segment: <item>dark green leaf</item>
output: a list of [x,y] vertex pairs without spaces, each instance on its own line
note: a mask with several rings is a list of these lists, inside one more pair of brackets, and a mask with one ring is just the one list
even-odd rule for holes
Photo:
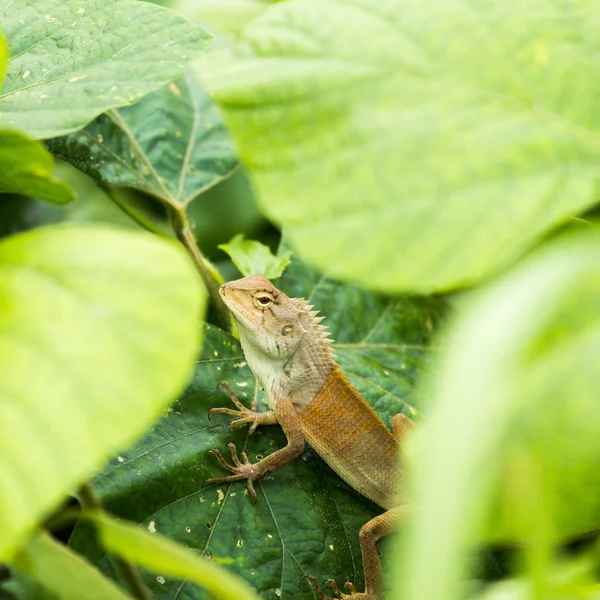
[[[349,488],[311,451],[258,484],[258,503],[252,506],[242,483],[201,489],[204,480],[224,474],[214,458],[206,452],[213,447],[225,451],[229,440],[247,449],[252,461],[285,445],[285,439],[279,427],[264,427],[247,440],[243,429],[228,433],[226,417],[207,418],[209,408],[229,405],[227,394],[216,389],[217,381],[228,380],[244,403],[249,404],[257,391],[238,342],[215,327],[207,327],[204,347],[191,385],[168,414],[139,445],[121,452],[109,468],[96,478],[95,486],[109,510],[188,546],[245,578],[264,598],[272,600],[283,597],[306,600],[315,598],[311,586],[301,578],[309,573],[320,580],[333,576],[342,584],[345,578],[363,585],[357,530],[371,517],[379,513],[378,508]],[[416,382],[435,351],[430,345],[431,332],[444,305],[441,300],[381,297],[349,285],[338,284],[294,260],[278,285],[290,295],[308,297],[326,317],[337,343],[338,360],[356,386],[389,426],[392,415],[400,411],[419,418],[413,395]],[[158,596],[199,599],[207,597],[190,582],[164,578],[161,582],[152,577],[147,582]],[[103,556],[90,546],[89,538],[83,531],[72,540],[76,547],[97,561]]]
[[68,185],[52,176],[54,162],[51,155],[47,152],[41,143],[33,141],[25,135],[16,131],[0,130],[0,182],[0,192],[11,192],[31,196],[57,204],[68,203],[74,199],[74,193]]
[[109,108],[128,105],[182,73],[188,63],[208,44],[209,34],[173,12],[149,3],[132,0],[47,0],[40,2],[25,0],[0,0],[1,25],[10,42],[10,55],[4,87],[0,93],[0,123],[26,131],[35,138],[50,138],[77,130]]
[[221,106],[266,215],[286,227],[300,254],[322,270],[341,278],[357,281],[374,290],[427,292],[469,284],[506,266],[562,221],[598,202],[598,157],[600,149],[600,63],[595,58],[600,49],[600,0],[582,2],[425,0],[406,2],[402,0],[294,0],[277,4],[245,28],[234,62],[203,64],[206,81]]
[[55,226],[12,236],[0,242],[0,456],[0,560],[13,553],[26,534],[60,499],[119,448],[141,435],[187,381],[200,336],[196,323],[203,310],[205,297],[196,273],[183,251],[170,242],[160,241],[148,235],[96,227]]
[[98,180],[112,185],[131,186],[151,194],[171,206],[185,206],[201,193],[230,175],[236,166],[234,150],[216,107],[192,73],[188,72],[182,77],[148,96],[134,106],[111,111],[99,117],[84,129],[74,134],[50,141],[48,146],[52,152]]
[[245,240],[243,234],[238,234],[226,244],[219,245],[219,248],[228,254],[242,275],[247,276],[254,274],[260,274],[270,279],[276,279],[281,276],[284,270],[289,264],[292,251],[287,251],[279,256],[274,256],[271,252],[268,246],[254,240]]

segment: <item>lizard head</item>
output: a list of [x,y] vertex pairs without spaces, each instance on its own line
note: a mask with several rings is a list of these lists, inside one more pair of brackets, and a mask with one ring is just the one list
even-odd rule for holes
[[224,284],[220,289],[221,297],[234,316],[245,355],[250,367],[265,389],[275,387],[291,394],[297,386],[305,385],[302,381],[309,372],[331,370],[334,363],[326,328],[318,323],[322,320],[305,300],[289,297],[261,275],[253,275]]

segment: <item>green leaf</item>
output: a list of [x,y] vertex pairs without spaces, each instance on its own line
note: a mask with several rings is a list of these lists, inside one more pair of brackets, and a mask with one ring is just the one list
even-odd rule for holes
[[275,279],[281,276],[284,270],[291,262],[290,258],[292,254],[291,250],[285,252],[279,256],[274,256],[271,252],[268,246],[254,240],[245,240],[243,234],[238,234],[226,244],[219,245],[218,247],[228,254],[242,275],[247,276],[254,274],[259,274],[271,279]]
[[568,217],[598,202],[597,156],[600,150],[600,112],[595,109],[600,92],[600,63],[592,58],[598,51],[599,1],[550,3],[545,0],[490,2],[445,1],[293,0],[276,5],[247,27],[232,63],[204,64],[206,81],[224,113],[266,215],[286,228],[300,254],[321,270],[380,290],[430,292],[470,284],[506,266]]
[[196,323],[204,308],[205,296],[199,287],[197,275],[183,252],[170,242],[158,241],[150,236],[100,227],[56,226],[17,235],[0,241],[0,396],[0,561],[10,556],[29,530],[72,488],[90,476],[93,468],[101,465],[107,457],[142,434],[186,382],[199,339]]
[[37,198],[58,204],[68,203],[74,199],[74,193],[66,183],[52,177],[53,167],[53,158],[40,143],[32,140],[25,135],[16,131],[0,130],[0,163],[2,167],[0,174],[0,192],[10,192],[33,196]]
[[600,497],[592,491],[600,488],[600,406],[597,392],[600,382],[597,360],[600,350],[600,237],[596,228],[560,238],[494,283],[473,296],[448,333],[443,358],[430,386],[423,391],[435,399],[436,409],[415,439],[414,460],[415,492],[413,502],[420,507],[414,526],[406,537],[406,552],[402,563],[403,583],[397,598],[412,600],[443,597],[450,600],[464,596],[458,580],[464,565],[465,552],[480,540],[515,540],[542,550],[559,537],[596,529],[600,523]]
[[[215,388],[218,381],[227,380],[247,406],[257,392],[264,410],[263,394],[257,390],[238,341],[214,327],[206,327],[205,341],[193,381],[165,418],[140,443],[122,452],[93,484],[108,510],[178,541],[245,578],[266,599],[314,600],[313,589],[302,577],[310,574],[321,580],[334,576],[341,586],[345,577],[362,587],[362,571],[358,538],[359,527],[381,511],[340,480],[311,450],[257,485],[258,503],[252,506],[242,483],[202,488],[204,480],[224,474],[221,468],[207,450],[215,448],[225,451],[230,440],[246,450],[253,461],[285,445],[285,438],[279,427],[261,427],[248,441],[245,427],[228,432],[228,418],[216,417],[208,421],[209,408],[230,405],[226,393]],[[343,285],[323,277],[296,259],[287,269],[278,286],[292,296],[304,296],[322,310],[334,338],[339,363],[361,393],[390,426],[392,416],[401,410],[419,419],[419,409],[414,403],[415,382],[422,374],[436,350],[430,346],[431,334],[445,303],[439,299],[380,297],[351,285]],[[193,600],[206,599],[204,591],[190,583],[166,577],[161,581],[148,577],[147,584],[156,596],[180,595]],[[84,530],[78,527],[71,544],[110,572],[110,568]]]
[[4,87],[0,94],[0,123],[23,130],[37,138],[49,138],[75,131],[109,108],[129,105],[181,74],[187,65],[206,45],[210,37],[208,33],[169,10],[149,3],[132,0],[93,0],[83,3],[78,0],[46,0],[42,3],[25,0],[0,0],[3,30],[10,40],[10,57]]
[[169,540],[162,535],[145,531],[134,525],[118,521],[104,514],[87,515],[92,518],[98,529],[102,544],[112,554],[118,556],[138,565],[144,566],[162,575],[169,575],[192,581],[199,584],[219,600],[258,600],[258,597],[247,584],[232,575],[218,565],[198,557],[186,548]]
[[62,600],[80,600],[84,598],[88,600],[131,600],[131,596],[125,593],[86,561],[66,547],[54,540],[47,533],[40,533],[33,536],[21,551],[16,556],[14,562],[17,569],[31,577]]
[[178,80],[158,90],[133,106],[111,111],[99,117],[80,132],[50,141],[48,146],[52,152],[98,180],[109,184],[134,187],[151,194],[171,206],[185,206],[204,191],[230,175],[236,166],[234,148],[215,105],[192,73],[188,72]]
[[8,48],[4,37],[0,31],[0,83],[3,80],[6,69],[6,65],[8,57]]

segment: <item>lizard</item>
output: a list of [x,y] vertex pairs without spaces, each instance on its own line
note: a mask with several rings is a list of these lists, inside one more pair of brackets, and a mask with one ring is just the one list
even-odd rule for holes
[[[237,398],[226,381],[218,385],[225,388],[236,408],[214,408],[209,411],[209,418],[218,413],[236,417],[230,424],[230,428],[249,423],[251,435],[258,426],[280,424],[286,436],[288,445],[252,464],[244,451],[239,458],[235,444],[228,444],[233,464],[228,463],[218,450],[209,450],[232,475],[206,480],[205,486],[246,480],[251,501],[256,502],[255,481],[284,466],[302,453],[307,442],[335,472],[359,493],[373,501],[385,511],[367,522],[359,532],[364,571],[365,591],[359,594],[350,583],[346,583],[349,594],[341,593],[333,580],[327,580],[337,598],[356,600],[381,600],[383,592],[383,572],[376,545],[379,539],[395,530],[406,514],[406,506],[399,502],[397,492],[403,480],[400,452],[404,438],[415,424],[401,412],[392,419],[392,433],[345,376],[336,362],[327,327],[320,323],[323,319],[305,299],[289,297],[261,275],[251,275],[222,285],[219,294],[235,319],[246,361],[265,393],[269,410],[258,413],[256,400],[248,410]],[[323,600],[329,599],[313,577],[308,577]]]

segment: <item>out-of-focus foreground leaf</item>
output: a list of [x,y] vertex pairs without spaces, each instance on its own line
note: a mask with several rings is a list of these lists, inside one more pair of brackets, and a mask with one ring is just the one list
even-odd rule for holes
[[[335,577],[341,586],[345,578],[362,586],[362,570],[358,540],[358,529],[380,510],[349,488],[311,451],[258,484],[258,504],[252,506],[242,483],[201,489],[204,480],[224,473],[208,450],[214,447],[224,451],[229,440],[246,449],[252,461],[285,445],[285,438],[278,427],[262,427],[247,441],[244,427],[228,433],[228,419],[221,417],[207,418],[209,408],[229,405],[230,399],[215,387],[219,380],[227,380],[247,406],[257,392],[238,341],[213,327],[207,327],[202,355],[190,386],[167,415],[143,441],[121,453],[93,483],[108,510],[188,546],[245,578],[265,599],[292,597],[296,600],[314,600],[314,591],[302,576]],[[445,304],[440,300],[381,297],[352,286],[335,283],[294,259],[277,285],[288,294],[309,298],[327,317],[341,367],[377,412],[390,424],[392,415],[401,410],[414,417],[418,410],[413,399],[414,386],[435,351],[430,345],[431,334]],[[192,583],[166,577],[160,580],[149,576],[146,581],[155,594],[201,600],[207,595]],[[72,544],[111,573],[110,567],[94,547],[87,532],[79,529],[72,540]]]
[[95,513],[90,515],[98,530],[103,547],[113,555],[118,556],[135,564],[149,568],[160,577],[171,576],[186,578],[200,585],[218,600],[260,600],[250,586],[215,563],[199,557],[181,545],[174,542],[155,532],[146,531],[132,524],[116,520],[108,515]]
[[11,192],[31,196],[57,204],[64,204],[74,199],[74,193],[66,183],[53,177],[54,160],[41,143],[32,140],[20,132],[7,130],[0,130],[0,192]]
[[227,244],[223,244],[218,247],[230,256],[235,265],[243,276],[255,274],[260,274],[270,279],[275,279],[281,276],[284,270],[290,262],[291,250],[286,251],[279,256],[274,256],[271,252],[268,246],[254,240],[245,240],[243,235],[239,234],[233,238]]
[[0,243],[0,463],[0,560],[9,557],[26,534],[66,493],[83,480],[111,454],[140,435],[186,383],[199,340],[197,320],[204,307],[204,295],[190,262],[175,245],[143,235],[97,227],[47,227],[7,238]]
[[35,138],[49,138],[77,130],[109,108],[128,105],[181,74],[187,65],[208,43],[209,34],[173,11],[145,2],[134,0],[93,0],[83,3],[78,0],[47,0],[33,3],[27,0],[0,0],[0,19],[3,30],[10,42],[10,56],[4,86],[0,92],[0,124],[25,131]]
[[100,116],[81,131],[48,142],[49,150],[99,181],[113,185],[135,187],[158,198],[169,206],[185,206],[201,193],[230,175],[237,164],[232,143],[215,105],[192,73],[187,71],[181,78],[154,92],[133,106],[110,111]]
[[300,254],[322,270],[378,290],[429,292],[469,284],[509,264],[550,230],[597,201],[597,159],[600,148],[600,113],[596,108],[600,90],[600,64],[594,57],[600,47],[600,0],[572,3],[512,0],[481,2],[447,1],[293,0],[276,5],[246,27],[233,62],[201,65],[208,85],[222,108],[267,216],[286,227]]
[[110,580],[106,578],[80,556],[53,539],[46,533],[38,533],[33,536],[15,558],[15,566],[22,573],[30,577],[52,593],[57,599],[64,600],[95,600],[132,600],[130,596],[124,592]]
[[430,420],[415,438],[414,461],[416,521],[406,537],[407,551],[403,557],[402,582],[397,598],[408,600],[443,597],[448,600],[462,597],[458,581],[465,550],[481,539],[522,541],[528,546],[555,542],[563,536],[584,532],[600,526],[600,471],[600,406],[598,399],[600,376],[597,361],[600,351],[600,237],[596,228],[561,237],[471,299],[449,333],[440,369],[428,390],[437,403]]

